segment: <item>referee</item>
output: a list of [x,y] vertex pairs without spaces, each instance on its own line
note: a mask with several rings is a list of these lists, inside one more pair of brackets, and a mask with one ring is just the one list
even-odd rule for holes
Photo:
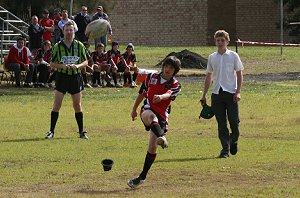
[[51,118],[50,131],[46,134],[46,139],[50,139],[54,137],[56,123],[58,119],[59,115],[59,111],[61,107],[64,96],[67,92],[71,94],[75,116],[78,125],[79,131],[79,137],[84,139],[88,139],[87,132],[83,131],[83,116],[81,104],[81,92],[84,88],[83,87],[83,82],[81,74],[81,68],[85,68],[88,63],[86,56],[85,49],[84,45],[80,42],[74,39],[75,35],[74,21],[69,21],[63,26],[63,31],[64,39],[54,45],[53,50],[52,59],[50,63],[50,66],[57,69],[56,84],[53,108],[51,112]]

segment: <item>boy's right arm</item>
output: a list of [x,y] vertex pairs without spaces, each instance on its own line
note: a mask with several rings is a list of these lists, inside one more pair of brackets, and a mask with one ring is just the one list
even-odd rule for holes
[[204,84],[204,88],[202,98],[201,97],[200,101],[202,105],[205,104],[206,104],[206,95],[210,86],[212,79],[212,73],[207,73]]
[[133,122],[136,118],[138,113],[137,114],[137,109],[140,103],[143,101],[144,97],[142,94],[139,94],[136,99],[131,113],[132,120]]

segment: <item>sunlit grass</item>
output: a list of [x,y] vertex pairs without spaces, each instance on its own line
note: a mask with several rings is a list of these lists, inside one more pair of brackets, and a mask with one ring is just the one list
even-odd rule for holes
[[[88,89],[84,90],[83,97],[84,124],[90,138],[86,141],[78,138],[77,127],[70,97],[66,95],[57,125],[55,138],[51,140],[44,140],[45,133],[49,130],[50,115],[53,99],[53,92],[49,90],[37,89],[0,89],[1,111],[0,117],[1,123],[0,154],[0,197],[12,196],[29,197],[110,197],[249,197],[255,196],[266,197],[296,197],[299,193],[299,163],[300,111],[298,107],[300,103],[300,81],[267,82],[245,82],[242,91],[242,99],[240,103],[241,131],[238,154],[225,160],[215,159],[221,149],[217,134],[217,127],[215,119],[208,120],[198,119],[200,108],[199,100],[203,87],[202,82],[192,83],[187,80],[182,80],[183,87],[182,94],[173,102],[169,130],[167,137],[170,145],[168,149],[158,151],[157,159],[152,168],[145,184],[135,191],[130,190],[126,185],[127,180],[136,175],[141,171],[146,152],[148,135],[139,119],[131,122],[130,113],[138,89],[118,89],[110,88]],[[100,162],[103,158],[111,158],[116,162],[110,172],[104,172]]]

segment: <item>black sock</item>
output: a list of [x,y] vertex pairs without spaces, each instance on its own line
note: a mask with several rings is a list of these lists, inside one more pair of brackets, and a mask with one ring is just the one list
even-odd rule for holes
[[124,80],[124,84],[128,83],[127,82],[127,78],[128,80],[126,73],[124,73],[123,76]]
[[75,112],[75,116],[78,126],[79,129],[79,133],[83,132],[83,113],[81,112]]
[[141,173],[139,177],[143,180],[146,179],[147,174],[150,169],[152,165],[155,160],[156,156],[156,152],[155,154],[150,154],[152,153],[147,152],[144,163],[143,171]]
[[127,74],[128,81],[131,85],[132,81],[130,72],[128,73]]
[[86,73],[82,73],[82,77],[85,84],[89,83],[88,82]]
[[117,82],[117,73],[112,73],[112,77],[115,84],[116,86]]
[[134,73],[133,76],[133,81],[135,82],[138,75],[138,73]]
[[59,112],[57,112],[51,111],[51,120],[50,127],[50,131],[54,132],[55,127],[59,116]]
[[164,134],[162,131],[160,126],[157,122],[153,121],[150,126],[150,127],[152,131],[157,137],[161,137],[165,135]]

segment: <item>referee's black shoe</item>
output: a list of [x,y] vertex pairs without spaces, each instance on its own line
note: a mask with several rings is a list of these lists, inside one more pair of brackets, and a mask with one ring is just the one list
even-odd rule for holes
[[80,138],[84,139],[88,139],[87,132],[85,131],[81,132],[80,133]]
[[54,131],[50,131],[46,133],[46,137],[44,138],[49,139],[55,138],[54,137]]

